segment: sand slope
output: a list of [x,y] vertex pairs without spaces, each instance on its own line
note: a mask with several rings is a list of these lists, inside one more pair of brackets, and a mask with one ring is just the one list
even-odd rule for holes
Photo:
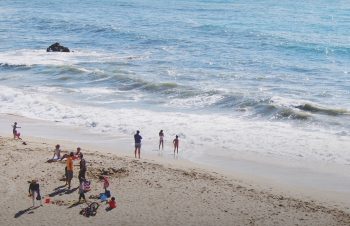
[[[78,182],[77,175],[78,166],[76,166],[71,191],[61,185],[65,183],[60,180],[64,173],[65,162],[45,163],[53,154],[47,150],[53,147],[53,142],[48,140],[36,141],[26,139],[27,145],[23,145],[21,141],[0,137],[0,189],[1,195],[0,202],[2,209],[0,213],[1,225],[171,225],[350,225],[350,214],[334,207],[330,204],[324,205],[317,201],[304,201],[289,197],[263,191],[253,186],[246,186],[237,181],[230,179],[218,174],[198,169],[179,169],[143,160],[136,160],[132,158],[83,150],[88,164],[87,178],[92,181],[92,190],[85,196],[97,195],[103,191],[101,182],[97,179],[103,170],[110,175],[110,189],[118,204],[117,208],[109,212],[105,211],[106,205],[102,203],[96,216],[87,218],[78,213],[86,204],[73,205],[78,198]],[[27,181],[36,178],[40,181],[41,191],[44,197],[50,197],[51,201],[56,202],[61,201],[62,205],[49,203],[37,208],[30,208],[31,200],[27,195],[28,185]],[[63,149],[73,150],[75,147],[66,147],[62,144]],[[88,201],[98,201],[93,198]]]

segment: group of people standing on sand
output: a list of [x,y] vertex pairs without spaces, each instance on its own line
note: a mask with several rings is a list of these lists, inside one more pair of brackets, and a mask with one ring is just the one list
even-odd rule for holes
[[[85,195],[86,192],[90,190],[90,182],[86,178],[87,166],[86,161],[80,147],[77,147],[76,152],[71,152],[68,154],[64,154],[61,158],[61,151],[60,146],[58,143],[55,147],[53,156],[52,160],[57,161],[61,161],[66,159],[65,176],[66,183],[65,186],[68,186],[69,190],[71,187],[71,182],[73,178],[74,173],[74,166],[73,161],[80,160],[79,165],[79,171],[78,175],[79,185],[79,195],[78,204],[83,200],[87,202]],[[108,177],[104,176],[99,179],[103,182],[103,187],[106,193],[110,193],[107,189],[109,186],[109,182]],[[108,210],[116,208],[116,202],[114,197],[111,197],[111,199],[108,203],[109,205]]]
[[[134,155],[135,153],[135,158],[140,158],[140,154],[141,144],[142,137],[139,130],[137,130],[135,135],[134,133],[135,148]],[[164,148],[164,131],[162,130],[160,130],[159,135],[159,151],[162,146],[162,151]],[[178,154],[179,143],[179,139],[178,135],[176,135],[174,141],[173,139],[174,151],[174,156],[176,151],[176,154]]]
[[55,147],[53,156],[51,160],[49,160],[50,162],[57,161],[61,161],[65,159],[66,159],[65,175],[66,179],[66,184],[64,185],[68,185],[68,189],[70,189],[71,185],[71,181],[73,177],[73,169],[74,167],[73,160],[80,160],[79,165],[80,168],[79,171],[78,177],[80,185],[83,181],[87,181],[85,177],[87,168],[85,159],[80,147],[77,147],[76,153],[72,152],[68,153],[70,154],[65,154],[61,157],[61,151],[60,146],[58,143]]
[[[72,188],[71,187],[71,182],[73,178],[73,173],[74,167],[73,160],[80,160],[79,165],[79,171],[78,175],[79,185],[79,195],[78,204],[83,200],[87,202],[85,195],[86,192],[90,190],[90,182],[86,178],[87,166],[86,161],[80,147],[77,147],[76,153],[72,152],[68,154],[64,154],[61,158],[61,152],[59,143],[55,146],[53,159],[57,161],[61,161],[66,158],[65,176],[66,182],[65,186],[68,185],[68,189]],[[110,197],[110,193],[107,189],[109,186],[109,179],[105,176],[101,176],[100,179],[103,183],[103,189],[105,190],[105,194],[109,194]],[[115,197],[111,197],[112,198],[108,201],[109,207],[106,209],[110,210],[116,208],[116,204]]]
[[[86,190],[85,182],[87,182],[86,177],[86,173],[87,169],[86,162],[80,147],[77,147],[76,153],[72,152],[62,155],[59,143],[55,147],[54,152],[52,158],[47,161],[50,162],[61,161],[66,159],[65,175],[66,187],[67,185],[69,190],[71,187],[71,182],[73,178],[73,174],[74,168],[73,160],[80,160],[79,165],[79,172],[78,176],[79,182],[79,203],[82,199],[86,202],[85,194]],[[29,187],[29,194],[33,199],[33,207],[34,205],[34,199],[40,200],[40,205],[41,203],[40,187],[37,180],[31,180]],[[142,137],[138,129],[134,135],[135,147],[135,158],[140,158],[141,146]],[[160,129],[159,136],[159,151],[162,147],[162,151],[164,148],[164,131]],[[17,121],[12,126],[14,139],[20,139],[20,133],[16,130],[21,127],[17,126]],[[173,140],[174,152],[178,154],[179,144],[179,137],[177,134]],[[105,191],[107,192],[107,188],[109,185],[108,179],[103,177]],[[113,196],[111,200],[111,207],[115,209],[115,199]]]

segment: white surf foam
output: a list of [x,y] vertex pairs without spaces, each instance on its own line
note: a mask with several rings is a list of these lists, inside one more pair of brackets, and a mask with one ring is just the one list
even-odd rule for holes
[[180,135],[180,150],[185,158],[192,159],[209,154],[224,157],[242,157],[248,154],[260,156],[277,156],[297,160],[313,160],[346,164],[350,164],[350,152],[344,151],[344,147],[350,147],[350,137],[339,136],[320,131],[307,131],[282,122],[272,122],[248,121],[227,115],[211,114],[196,114],[173,112],[157,112],[149,110],[127,108],[111,109],[73,104],[54,97],[49,94],[39,93],[30,89],[17,89],[0,86],[1,91],[0,98],[0,113],[17,114],[32,118],[60,122],[58,123],[82,127],[92,132],[119,135],[130,139],[132,144],[132,134],[139,129],[144,138],[144,151],[151,150],[158,147],[158,133],[161,128],[165,131],[166,150],[172,152],[172,141],[175,135]]
[[[86,63],[91,62],[114,62],[112,61],[118,58],[112,54],[103,53],[99,52],[82,50],[76,50],[73,52],[66,53],[56,52],[46,52],[46,50],[24,49],[19,49],[21,50],[9,51],[0,53],[0,64],[17,65],[23,65],[27,66],[40,65],[54,65],[58,66],[67,65],[74,65],[82,62]],[[81,70],[85,70],[84,68],[80,68]]]

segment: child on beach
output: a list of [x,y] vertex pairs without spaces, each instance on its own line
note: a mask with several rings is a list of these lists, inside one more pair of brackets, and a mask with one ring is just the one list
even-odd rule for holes
[[40,201],[40,205],[42,205],[41,197],[40,192],[40,187],[37,181],[38,180],[32,180],[32,181],[29,186],[28,193],[29,191],[29,197],[32,197],[33,203],[33,208],[35,204],[35,199]]
[[105,190],[105,194],[107,191],[108,186],[109,188],[109,181],[107,176],[100,176],[99,178],[102,182],[103,180],[103,189]]
[[110,210],[111,209],[112,209],[116,208],[117,204],[116,205],[115,197],[112,197],[110,201],[108,202]]
[[20,134],[21,133],[17,132],[17,128],[22,128],[17,126],[17,122],[14,122],[14,125],[12,125],[13,129],[13,133],[14,139],[19,138],[17,139],[22,139],[20,138]]
[[82,197],[86,203],[87,201],[85,197],[85,193],[84,195],[85,191],[84,180],[82,180],[81,182],[80,180],[79,191],[79,200],[78,202],[80,203]]
[[163,130],[160,130],[159,135],[159,151],[161,146],[162,146],[162,150],[163,150],[164,138],[164,134]]
[[174,149],[174,155],[176,150],[177,154],[178,154],[179,141],[178,136],[177,134],[174,140],[173,139]]
[[61,151],[60,146],[58,143],[55,147],[54,152],[52,159],[55,159],[55,155],[57,160],[60,160]]
[[109,205],[106,209],[106,211],[110,211],[118,206],[117,205],[117,204],[115,200],[115,197],[113,197],[109,200],[111,201],[108,201],[108,205]]
[[75,154],[74,155],[73,160],[79,159],[81,156],[81,148],[79,147],[77,147],[77,150]]

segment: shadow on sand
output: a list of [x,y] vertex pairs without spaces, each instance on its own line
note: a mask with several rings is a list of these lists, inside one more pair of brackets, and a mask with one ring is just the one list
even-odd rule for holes
[[24,214],[33,214],[35,209],[39,208],[39,206],[35,206],[37,207],[30,207],[26,209],[18,211],[15,215],[14,218],[17,218],[23,215]]
[[55,191],[47,195],[50,197],[54,197],[58,195],[60,196],[64,194],[70,194],[76,191],[79,187],[74,188],[70,189],[66,188],[62,189],[60,189],[66,186],[60,186],[56,188],[53,190]]

